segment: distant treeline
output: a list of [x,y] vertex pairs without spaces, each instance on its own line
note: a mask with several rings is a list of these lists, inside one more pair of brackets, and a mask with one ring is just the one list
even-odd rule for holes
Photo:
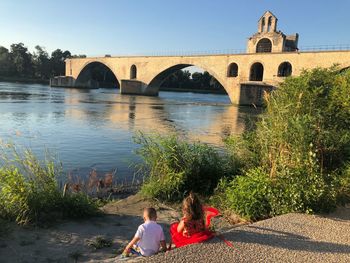
[[163,83],[161,87],[165,88],[176,89],[188,89],[209,90],[213,90],[225,92],[223,86],[211,75],[206,71],[202,72],[195,72],[191,74],[188,70],[178,70],[173,74],[168,77]]
[[[62,51],[61,49],[57,49],[49,55],[47,51],[42,46],[36,45],[34,52],[29,52],[28,48],[22,43],[10,45],[10,50],[0,45],[0,79],[10,79],[26,81],[47,80],[54,76],[65,75],[65,59],[75,57],[86,57],[86,55],[72,55],[70,51]],[[171,75],[163,82],[162,87],[170,89],[184,89],[212,90],[220,92],[224,92],[224,89],[218,81],[206,71],[202,73],[198,72],[191,73],[186,70],[179,70]]]
[[65,67],[64,60],[73,57],[87,57],[84,55],[72,55],[70,51],[62,51],[61,49],[57,49],[49,55],[43,47],[37,45],[33,53],[29,52],[27,47],[25,47],[23,43],[19,43],[10,45],[10,50],[0,45],[0,77],[6,77],[10,78],[48,80],[51,76],[65,75]]

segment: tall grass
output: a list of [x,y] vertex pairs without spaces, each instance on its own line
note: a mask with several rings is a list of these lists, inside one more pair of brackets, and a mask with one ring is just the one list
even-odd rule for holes
[[[346,200],[350,193],[348,165],[350,158],[350,71],[340,73],[336,67],[326,69],[316,69],[309,71],[304,71],[299,77],[289,78],[274,92],[266,97],[266,109],[253,132],[243,135],[242,151],[246,154],[241,156],[241,162],[249,162],[243,175],[236,178],[230,182],[222,182],[218,189],[225,194],[217,193],[226,204],[231,209],[250,219],[258,219],[289,212],[311,212],[330,211],[342,200]],[[229,148],[237,152],[237,145],[236,140],[229,140]]]
[[34,224],[49,223],[58,219],[73,218],[79,218],[91,215],[96,214],[98,210],[97,203],[86,195],[81,193],[69,193],[63,194],[59,185],[59,179],[62,174],[62,166],[51,157],[46,158],[45,160],[41,161],[29,150],[18,151],[14,145],[7,145],[2,150],[2,166],[0,169],[0,217],[5,219],[14,220],[19,224]]
[[152,136],[147,136],[141,133],[135,137],[135,142],[141,146],[136,152],[143,158],[144,164],[142,167],[142,171],[145,177],[145,181],[141,189],[141,193],[148,197],[155,198],[170,202],[179,201],[191,191],[198,192],[205,196],[212,194],[220,178],[226,177],[236,173],[239,165],[232,157],[208,145],[197,142],[191,143],[175,135],[163,136],[158,135]]

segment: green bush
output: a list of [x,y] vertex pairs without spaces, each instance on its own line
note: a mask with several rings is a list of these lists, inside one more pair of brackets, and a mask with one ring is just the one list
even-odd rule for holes
[[272,178],[264,171],[260,168],[255,168],[246,172],[245,175],[237,177],[230,182],[226,184],[221,195],[221,203],[215,203],[231,209],[245,218],[251,220],[257,220],[267,218],[278,215],[293,212],[307,212],[307,213],[331,211],[336,205],[336,188],[326,184],[321,174],[315,174],[307,176],[302,173],[294,171],[290,171],[276,178]]
[[166,136],[147,136],[140,134],[135,138],[135,142],[142,146],[136,151],[144,159],[144,164],[142,170],[145,176],[145,181],[142,187],[141,192],[148,197],[160,199],[166,201],[179,201],[191,191],[197,192],[205,196],[212,194],[220,178],[236,173],[235,169],[238,169],[238,164],[229,156],[223,152],[220,152],[214,148],[208,145],[196,142],[192,143],[187,142],[174,135]]
[[344,205],[350,202],[350,162],[338,177],[337,176],[338,182],[337,180],[336,186],[338,190],[337,200],[339,204]]
[[245,176],[239,176],[231,181],[227,186],[224,198],[223,199],[229,206],[232,210],[244,217],[248,219],[259,219],[271,216],[270,215],[271,209],[270,201],[271,189],[271,180],[261,169],[249,170]]
[[298,77],[286,79],[279,88],[266,98],[266,110],[257,123],[256,130],[244,134],[241,139],[230,139],[227,148],[241,158],[241,162],[249,162],[245,167],[245,172],[230,183],[225,182],[225,189],[219,185],[217,192],[221,199],[226,200],[225,204],[227,208],[232,209],[247,218],[254,220],[290,212],[327,212],[331,210],[341,201],[348,200],[350,193],[348,165],[350,158],[350,71],[340,72],[335,68],[305,71]]
[[30,151],[26,151],[22,154],[19,154],[14,147],[10,147],[7,151],[3,153],[4,158],[3,165],[0,169],[0,217],[16,221],[19,224],[31,224],[48,223],[57,219],[72,218],[78,218],[96,214],[98,210],[97,203],[82,193],[75,194],[67,193],[64,197],[61,191],[58,184],[59,177],[61,173],[61,168],[53,160],[47,159],[41,163]]

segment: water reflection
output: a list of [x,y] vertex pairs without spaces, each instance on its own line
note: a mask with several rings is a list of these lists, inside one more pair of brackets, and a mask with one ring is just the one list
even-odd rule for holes
[[231,105],[228,96],[220,95],[165,92],[161,92],[159,97],[125,96],[119,95],[117,90],[110,89],[88,90],[51,88],[43,85],[27,85],[0,83],[0,139],[11,140],[21,145],[28,146],[40,155],[46,147],[56,151],[67,169],[87,173],[93,168],[104,171],[111,171],[117,168],[117,177],[122,178],[130,177],[133,171],[129,164],[138,159],[133,152],[136,147],[132,138],[136,132],[168,134],[178,132],[192,140],[198,140],[218,146],[222,145],[222,139],[231,134],[240,134],[245,128],[245,117],[254,116],[259,112],[251,108],[236,107]]

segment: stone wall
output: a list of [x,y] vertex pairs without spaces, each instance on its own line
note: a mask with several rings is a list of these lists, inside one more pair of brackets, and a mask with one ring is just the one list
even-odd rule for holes
[[[324,52],[285,52],[265,53],[243,54],[220,55],[198,56],[172,56],[164,57],[160,56],[154,57],[141,56],[137,57],[112,57],[108,58],[104,57],[98,58],[99,57],[68,59],[66,62],[66,74],[76,79],[84,67],[92,62],[99,62],[105,64],[115,75],[119,82],[122,79],[128,80],[130,76],[130,67],[135,64],[137,68],[137,80],[147,85],[160,73],[176,65],[194,65],[206,70],[218,80],[223,86],[229,95],[232,102],[236,104],[240,104],[240,84],[249,84],[250,67],[256,62],[260,62],[264,67],[264,77],[261,84],[271,86],[277,86],[285,78],[277,76],[279,64],[288,61],[292,66],[292,75],[295,76],[299,75],[303,69],[309,69],[319,67],[329,67],[337,63],[341,68],[350,67],[350,51],[326,51]],[[233,62],[238,64],[238,77],[228,77],[227,72],[228,66]]]

